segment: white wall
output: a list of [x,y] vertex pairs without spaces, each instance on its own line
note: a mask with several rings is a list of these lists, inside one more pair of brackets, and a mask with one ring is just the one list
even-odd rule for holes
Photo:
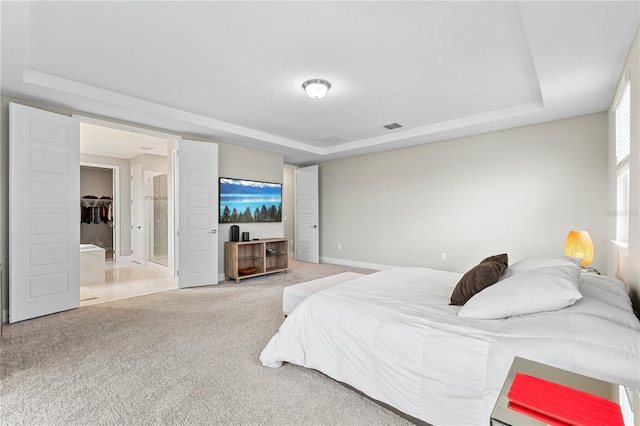
[[[628,236],[628,256],[620,271],[616,271],[615,255],[613,245],[609,244],[608,274],[613,276],[619,273],[624,281],[632,290],[632,297],[637,311],[640,309],[640,153],[640,34],[638,32],[634,40],[617,86],[616,92],[618,92],[626,81],[630,81],[631,99],[630,157],[629,162],[630,177],[629,188],[629,209],[625,212],[616,212],[626,215],[629,221]],[[616,171],[615,138],[615,104],[617,99],[614,95],[608,112],[609,124],[609,141],[608,145],[609,155],[609,190],[608,207],[609,211],[616,211]],[[616,215],[610,215],[608,219],[608,240],[616,240]]]
[[168,160],[166,156],[162,156],[151,154],[142,154],[135,157],[130,160],[131,166],[139,164],[141,165],[142,172],[149,171],[160,172],[167,173],[168,167]]
[[[528,256],[543,254],[564,254],[565,238],[571,229],[589,230],[595,245],[594,267],[605,270],[608,237],[604,212],[607,206],[607,113],[590,115],[387,152],[329,162],[320,164],[321,258],[337,263],[401,266],[419,266],[463,272],[487,256],[507,252],[511,262]],[[442,252],[447,253],[447,261],[440,260]]]

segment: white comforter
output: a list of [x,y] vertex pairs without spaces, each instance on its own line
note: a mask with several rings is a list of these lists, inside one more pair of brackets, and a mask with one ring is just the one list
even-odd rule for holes
[[580,288],[584,297],[574,305],[559,311],[494,320],[474,320],[457,317],[459,307],[448,305],[450,295],[461,274],[420,268],[398,268],[379,272],[317,293],[304,300],[286,320],[259,357],[265,366],[276,367],[288,362],[318,370],[410,415],[436,425],[464,424],[469,425],[486,424],[515,355],[601,379],[640,388],[640,324],[631,311],[629,299],[620,282],[595,276],[584,278]]

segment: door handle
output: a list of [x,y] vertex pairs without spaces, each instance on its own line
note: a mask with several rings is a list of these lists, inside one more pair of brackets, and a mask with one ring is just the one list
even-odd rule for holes
[[313,228],[317,228],[317,225],[312,225],[309,227]]
[[212,230],[207,232],[210,234],[216,234],[217,232],[217,230],[215,229]]
[[140,229],[141,229],[141,226],[138,226],[135,228]]

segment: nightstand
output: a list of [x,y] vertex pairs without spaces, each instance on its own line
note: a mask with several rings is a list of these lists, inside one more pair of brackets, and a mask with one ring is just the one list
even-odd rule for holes
[[592,274],[601,275],[601,274],[597,269],[590,267],[583,267],[581,272],[587,274]]
[[498,399],[492,412],[490,422],[492,426],[515,426],[546,425],[546,423],[519,413],[508,408],[509,400],[507,396],[516,373],[523,373],[599,396],[620,404],[626,426],[636,426],[640,424],[640,416],[637,399],[635,403],[635,423],[634,416],[633,400],[640,396],[637,389],[630,389],[624,386],[599,380],[519,357],[515,357],[504,383]]

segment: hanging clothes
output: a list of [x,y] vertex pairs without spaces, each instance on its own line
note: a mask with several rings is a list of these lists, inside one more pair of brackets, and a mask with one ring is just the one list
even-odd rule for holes
[[82,196],[81,203],[81,223],[94,224],[105,223],[112,227],[113,220],[112,209],[112,205],[113,201],[111,196],[103,196],[99,198],[96,196],[90,195]]
[[91,195],[87,195],[82,197],[81,204],[81,223],[91,224],[93,221],[93,202],[99,198],[96,196]]
[[109,212],[112,202],[112,198],[109,196],[102,196],[100,199],[101,203],[100,204],[100,221],[103,223],[107,223],[107,225],[110,221]]

